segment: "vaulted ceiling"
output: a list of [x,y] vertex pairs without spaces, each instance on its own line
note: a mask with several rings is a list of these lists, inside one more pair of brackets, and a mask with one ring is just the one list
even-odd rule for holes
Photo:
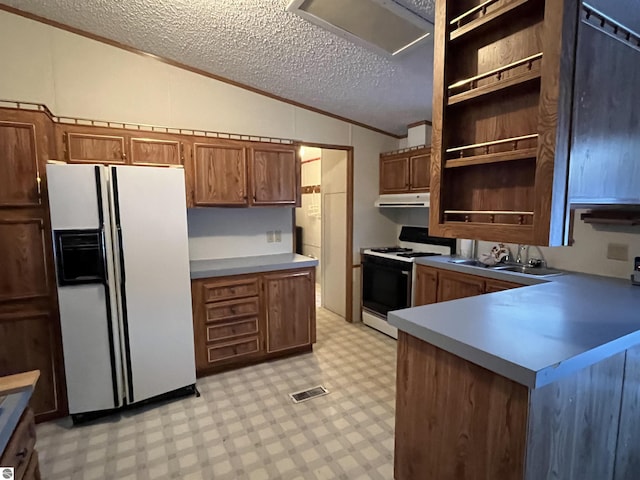
[[[433,43],[429,41],[397,58],[387,58],[318,27],[287,11],[288,0],[130,0],[119,2],[107,0],[0,0],[4,4],[163,57],[203,70],[264,91],[396,134],[405,134],[407,124],[431,118],[433,63]],[[393,0],[427,19],[432,20],[435,0]]]

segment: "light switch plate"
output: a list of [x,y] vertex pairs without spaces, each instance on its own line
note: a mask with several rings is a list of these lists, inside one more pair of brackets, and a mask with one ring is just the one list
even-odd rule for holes
[[280,230],[275,230],[275,237],[274,241],[278,243],[280,243],[282,240],[282,231]]
[[607,247],[607,258],[613,260],[628,261],[629,257],[629,247],[627,244],[609,243]]
[[266,233],[267,239],[267,243],[272,243],[276,240],[275,239],[274,231],[267,231]]

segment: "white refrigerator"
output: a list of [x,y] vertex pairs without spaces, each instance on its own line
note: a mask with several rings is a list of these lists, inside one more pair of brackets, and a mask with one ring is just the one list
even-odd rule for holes
[[177,168],[87,165],[47,164],[47,177],[56,266],[63,348],[69,409],[75,423],[99,413],[167,395],[195,393],[195,366],[187,230],[184,170]]

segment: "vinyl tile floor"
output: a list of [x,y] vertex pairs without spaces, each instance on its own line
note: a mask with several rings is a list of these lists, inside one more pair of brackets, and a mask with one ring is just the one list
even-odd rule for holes
[[[82,426],[72,427],[69,418],[39,425],[37,430],[42,478],[47,480],[68,479],[116,479],[120,480],[173,479],[257,480],[294,479],[374,479],[389,480],[393,478],[396,341],[361,324],[350,324],[320,307],[317,311],[317,341],[314,352],[231,371],[200,379],[196,382],[202,397],[192,397],[130,411]],[[322,384],[331,393],[294,405],[287,394]]]

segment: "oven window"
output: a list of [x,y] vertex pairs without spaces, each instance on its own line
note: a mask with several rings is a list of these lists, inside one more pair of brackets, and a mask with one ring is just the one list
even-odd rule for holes
[[390,311],[409,307],[409,277],[410,273],[405,269],[396,268],[364,262],[362,263],[363,272],[363,306],[369,310],[382,315],[386,315]]

